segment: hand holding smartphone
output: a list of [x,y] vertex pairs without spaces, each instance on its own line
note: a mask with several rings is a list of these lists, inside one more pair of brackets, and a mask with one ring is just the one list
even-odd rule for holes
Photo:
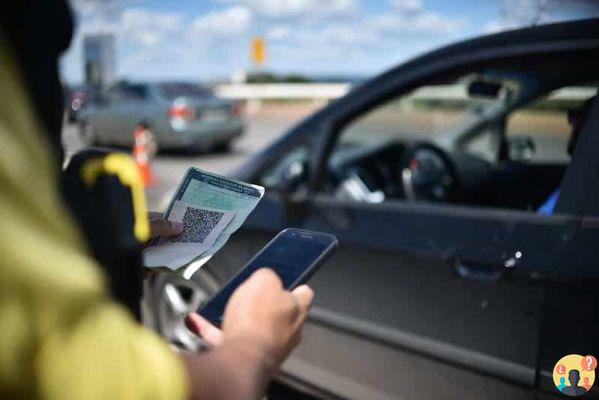
[[197,312],[216,326],[221,326],[223,314],[228,301],[235,289],[257,270],[261,268],[270,268],[279,276],[285,289],[291,290],[307,281],[325,262],[335,251],[338,246],[338,241],[335,236],[327,234],[296,229],[288,228],[278,234],[257,254],[214,296]]

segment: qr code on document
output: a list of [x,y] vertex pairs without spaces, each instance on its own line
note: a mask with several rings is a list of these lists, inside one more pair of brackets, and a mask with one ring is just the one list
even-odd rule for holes
[[203,243],[213,230],[220,222],[224,214],[223,212],[192,208],[188,207],[185,212],[182,222],[184,226],[183,232],[175,241],[179,242],[194,243]]

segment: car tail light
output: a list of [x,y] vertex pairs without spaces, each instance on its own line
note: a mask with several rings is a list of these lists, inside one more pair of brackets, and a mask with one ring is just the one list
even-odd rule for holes
[[242,108],[241,104],[237,103],[235,103],[231,105],[230,109],[230,113],[231,115],[236,117],[241,116],[242,112]]
[[184,105],[172,105],[168,112],[169,117],[174,118],[189,119],[187,120],[193,119],[195,118],[195,114],[193,109],[188,106]]

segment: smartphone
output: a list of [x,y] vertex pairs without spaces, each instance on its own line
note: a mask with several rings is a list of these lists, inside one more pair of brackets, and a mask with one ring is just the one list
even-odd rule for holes
[[204,305],[198,310],[199,314],[216,326],[221,325],[225,307],[230,297],[237,287],[245,281],[256,270],[266,267],[274,270],[281,279],[285,289],[291,290],[307,281],[325,262],[336,250],[338,246],[338,239],[333,235],[291,228],[287,228],[278,234],[258,253],[215,295]]

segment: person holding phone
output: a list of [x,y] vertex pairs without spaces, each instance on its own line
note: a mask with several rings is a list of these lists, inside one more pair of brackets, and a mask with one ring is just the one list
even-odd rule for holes
[[[192,379],[192,393],[197,393],[201,399],[225,398],[230,399],[257,399],[263,395],[270,380],[293,348],[299,343],[301,327],[306,317],[313,298],[313,291],[306,285],[299,286],[290,292],[285,290],[280,279],[275,272],[267,268],[262,268],[254,273],[233,293],[226,307],[221,331],[198,314],[190,314],[186,320],[187,327],[208,342],[214,348],[199,357],[191,356],[186,358],[188,370],[193,375],[202,377],[201,381]],[[227,388],[226,396],[222,397],[222,388]],[[231,385],[232,377],[236,381]]]
[[0,208],[3,222],[0,226],[0,336],[4,345],[0,355],[0,398],[113,399],[259,399],[281,363],[297,343],[313,296],[312,290],[305,285],[288,292],[273,271],[262,269],[257,271],[234,292],[226,308],[221,332],[196,316],[190,316],[190,326],[216,347],[202,354],[179,354],[172,351],[168,343],[136,322],[131,313],[108,295],[105,277],[84,243],[81,232],[68,212],[58,191],[60,121],[62,117],[57,59],[70,40],[70,12],[64,0],[27,0],[3,4],[0,17],[0,85],[3,91],[0,101]]

